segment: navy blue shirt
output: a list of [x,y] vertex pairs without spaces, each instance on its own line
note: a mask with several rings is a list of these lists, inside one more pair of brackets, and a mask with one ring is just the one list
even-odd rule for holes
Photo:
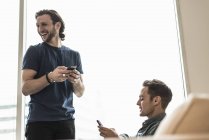
[[[42,90],[37,93],[29,96],[31,99],[29,103],[29,107],[28,122],[43,121],[54,121],[67,120],[74,119],[73,115],[75,111],[73,104],[73,87],[71,83],[67,80],[67,81],[54,83],[49,85]],[[71,49],[65,46],[61,46],[60,48],[53,47],[48,44],[44,42],[39,44],[29,47],[24,57],[23,61],[23,65],[22,69],[34,69],[37,73],[34,78],[38,78],[44,75],[49,72],[53,71],[57,66],[67,66],[65,67],[73,66],[77,66],[76,70],[77,69],[82,75],[83,73],[80,55],[78,52]]]

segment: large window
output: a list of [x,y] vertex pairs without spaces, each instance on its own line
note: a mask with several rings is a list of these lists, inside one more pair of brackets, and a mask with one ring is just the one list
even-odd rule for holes
[[[181,67],[177,29],[174,4],[173,0],[75,0],[29,0],[26,5],[26,47],[22,50],[26,50],[29,45],[36,44],[41,41],[36,29],[35,12],[42,9],[54,9],[60,13],[64,20],[66,25],[66,40],[62,43],[80,52],[83,64],[84,74],[84,80],[86,88],[85,95],[81,98],[74,98],[74,105],[76,109],[75,118],[76,116],[76,138],[83,138],[92,139],[100,138],[97,128],[96,120],[100,119],[105,126],[110,127],[114,127],[119,134],[125,132],[133,136],[135,135],[141,124],[146,118],[139,117],[139,110],[136,104],[141,88],[142,82],[147,79],[160,79],[170,86],[174,94],[173,99],[167,110],[168,115],[180,104],[184,101],[185,97]],[[1,82],[0,114],[0,120],[2,125],[0,125],[0,139],[15,140],[15,134],[16,103],[17,85],[17,67],[18,35],[18,2],[7,0],[8,5],[2,4],[0,8],[10,12],[6,14],[1,13],[3,19],[1,23],[3,32],[1,36],[2,40],[2,46],[6,49],[2,49],[0,59],[2,65],[1,72],[3,76]],[[26,115],[29,111],[26,105]],[[30,98],[27,97],[26,104]],[[12,10],[7,10],[8,6]]]
[[75,0],[64,0],[60,1],[52,0],[39,1],[35,0],[30,0],[27,4],[27,46],[40,42],[41,40],[36,30],[34,14],[39,10],[44,9],[54,9],[58,11],[64,19],[66,26],[66,39],[63,43],[69,47],[79,51],[81,54],[84,72],[84,77],[86,88],[85,95],[81,98],[75,98],[74,102],[76,110],[76,138],[100,138],[97,128],[96,119],[100,119],[105,126],[114,127],[119,133],[126,132],[134,136],[145,118],[139,118],[139,110],[136,104],[141,87],[142,82],[146,79],[152,79],[154,78],[162,80],[170,86],[174,95],[173,99],[167,111],[168,115],[178,105],[184,101],[184,93],[178,39],[174,4],[173,0],[104,0]]
[[1,85],[0,92],[0,139],[9,140],[15,140],[16,128],[16,111],[17,89],[17,79],[18,59],[17,61],[18,53],[18,27],[19,2],[17,1],[12,0],[8,0],[3,2],[0,6],[1,11],[0,14],[1,20],[0,24],[1,28],[1,41],[0,62],[1,66],[0,71],[1,76],[0,85]]

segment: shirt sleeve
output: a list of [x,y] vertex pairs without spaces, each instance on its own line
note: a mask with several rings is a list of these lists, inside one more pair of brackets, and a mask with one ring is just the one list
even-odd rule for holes
[[77,65],[77,69],[82,75],[84,73],[82,68],[81,57],[79,52],[78,51],[76,56],[77,58],[76,57]]
[[36,71],[38,71],[39,67],[39,54],[35,46],[30,46],[26,52],[24,58],[23,57],[23,62],[22,69],[32,69]]

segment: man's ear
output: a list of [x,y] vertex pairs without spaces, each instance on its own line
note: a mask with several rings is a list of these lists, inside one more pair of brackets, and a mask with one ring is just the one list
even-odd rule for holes
[[61,22],[56,22],[55,24],[55,28],[58,29],[62,28],[61,27]]
[[157,96],[153,98],[153,101],[154,105],[159,105],[161,102],[161,97],[159,96]]

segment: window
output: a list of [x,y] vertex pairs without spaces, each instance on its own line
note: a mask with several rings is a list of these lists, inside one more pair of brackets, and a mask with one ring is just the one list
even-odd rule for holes
[[0,93],[0,126],[0,139],[15,140],[15,136],[16,132],[15,130],[16,126],[16,111],[17,89],[17,78],[18,60],[17,62],[18,54],[18,24],[19,18],[18,20],[19,14],[18,16],[19,10],[19,3],[18,1],[8,0],[9,1],[4,1],[0,6],[0,8],[2,12],[0,13],[1,21],[0,26],[1,24],[1,45],[0,58],[1,70],[0,68],[1,77],[0,86],[1,84]]
[[62,43],[80,52],[82,60],[84,72],[84,79],[86,88],[85,95],[81,98],[74,98],[74,104],[76,111],[75,115],[76,119],[76,138],[101,138],[97,130],[96,120],[99,119],[106,126],[115,128],[119,134],[125,132],[134,136],[145,118],[140,118],[138,108],[136,104],[141,89],[141,85],[144,80],[156,78],[165,82],[172,90],[174,95],[172,101],[167,110],[168,115],[173,109],[184,101],[184,92],[177,31],[177,24],[175,18],[175,10],[173,0],[107,0],[103,1],[99,0],[80,0],[74,1],[65,0],[61,1],[51,0],[31,0],[27,2],[27,39],[26,46],[39,43],[41,40],[36,29],[35,12],[42,9],[55,9],[62,16],[66,26],[66,40]]

